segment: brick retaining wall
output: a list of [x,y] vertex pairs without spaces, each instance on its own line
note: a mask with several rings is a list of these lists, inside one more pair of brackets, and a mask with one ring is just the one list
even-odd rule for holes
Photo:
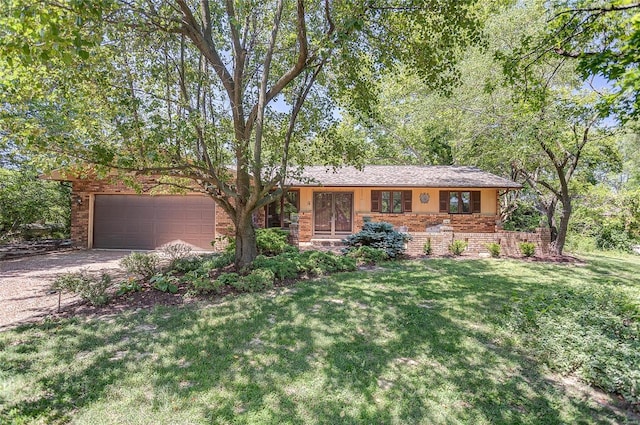
[[469,244],[464,254],[471,255],[488,254],[489,252],[486,245],[493,242],[500,244],[501,248],[501,256],[512,256],[517,257],[521,256],[519,245],[522,242],[530,242],[536,245],[535,256],[546,256],[550,255],[550,234],[549,230],[540,228],[535,232],[513,232],[501,231],[493,233],[436,232],[409,232],[413,238],[408,244],[407,249],[407,254],[412,255],[422,255],[425,243],[430,240],[431,244],[432,254],[437,256],[449,254],[448,247],[455,240],[463,240]]

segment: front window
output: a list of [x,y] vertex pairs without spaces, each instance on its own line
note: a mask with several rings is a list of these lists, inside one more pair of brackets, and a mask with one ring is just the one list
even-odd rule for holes
[[403,213],[402,202],[402,191],[381,191],[381,208],[380,212],[387,213]]
[[452,214],[479,213],[480,211],[480,191],[440,191],[440,212],[443,212]]

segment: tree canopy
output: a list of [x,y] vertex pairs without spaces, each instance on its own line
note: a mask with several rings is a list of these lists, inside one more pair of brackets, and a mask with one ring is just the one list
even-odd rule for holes
[[164,183],[183,188],[193,182],[231,216],[236,228],[236,264],[241,267],[256,257],[255,236],[251,218],[254,212],[281,195],[283,178],[313,158],[314,142],[334,147],[325,162],[340,163],[354,160],[349,143],[341,143],[335,128],[337,108],[371,116],[377,100],[376,82],[402,65],[418,73],[425,87],[447,87],[459,77],[454,65],[466,46],[480,38],[480,14],[474,0],[452,2],[444,0],[378,1],[325,1],[177,0],[165,2],[103,0],[98,2],[78,0],[34,2],[6,0],[0,17],[0,99],[3,137],[43,155],[52,164],[82,169],[89,162],[97,172],[115,168],[124,172],[155,173],[166,176]]

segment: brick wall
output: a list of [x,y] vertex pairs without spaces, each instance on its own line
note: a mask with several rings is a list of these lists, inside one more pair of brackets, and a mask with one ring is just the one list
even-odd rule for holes
[[[71,223],[71,237],[73,245],[80,248],[88,248],[89,240],[90,204],[90,198],[92,194],[140,194],[136,190],[126,185],[116,177],[99,180],[87,179],[72,181],[72,188]],[[230,225],[233,230],[233,225],[231,220],[221,208],[216,207],[216,235],[221,234],[227,234],[227,229]],[[139,189],[144,193],[158,186],[158,177],[148,176],[137,176],[136,181],[140,184]]]
[[424,246],[428,239],[431,242],[432,254],[436,256],[449,254],[448,247],[455,240],[462,240],[469,243],[464,255],[490,254],[486,245],[493,242],[500,244],[501,248],[501,256],[510,256],[517,257],[521,256],[519,245],[522,242],[533,242],[536,246],[535,256],[548,256],[550,253],[550,233],[548,229],[539,229],[535,232],[510,232],[502,231],[491,233],[440,232],[409,232],[413,238],[408,244],[407,249],[407,254],[412,255],[422,255]]
[[[442,225],[445,220],[451,220],[449,225],[456,232],[479,233],[492,233],[496,231],[496,223],[497,217],[492,215],[470,214],[417,214],[413,213],[395,214],[365,213],[356,213],[354,219],[354,232],[358,232],[363,226],[365,216],[371,217],[371,221],[378,222],[384,221],[392,224],[396,227],[406,227],[410,233],[414,233],[425,232],[427,228]],[[299,240],[302,242],[310,242],[313,236],[313,212],[301,212],[299,221],[300,225],[299,232]]]

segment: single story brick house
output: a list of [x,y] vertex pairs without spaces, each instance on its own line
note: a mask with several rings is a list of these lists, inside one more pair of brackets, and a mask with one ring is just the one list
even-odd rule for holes
[[[521,189],[520,184],[473,167],[459,166],[366,166],[361,171],[351,166],[335,170],[325,167],[306,167],[302,176],[288,182],[289,191],[281,200],[268,206],[254,218],[256,226],[292,228],[300,245],[339,239],[360,230],[365,221],[386,221],[415,236],[412,251],[421,250],[424,233],[438,244],[438,235],[446,234],[442,242],[443,248],[456,234],[486,242],[504,239],[507,232],[501,232],[499,198],[505,191]],[[54,172],[49,179],[72,181],[72,213],[71,236],[75,245],[82,248],[153,249],[171,242],[183,242],[200,249],[211,249],[211,242],[220,236],[233,234],[232,221],[209,197],[195,192],[181,195],[151,195],[143,193],[158,184],[153,177],[137,178],[142,187],[142,195],[118,181],[66,177]],[[521,240],[533,240],[535,236],[528,236]]]

